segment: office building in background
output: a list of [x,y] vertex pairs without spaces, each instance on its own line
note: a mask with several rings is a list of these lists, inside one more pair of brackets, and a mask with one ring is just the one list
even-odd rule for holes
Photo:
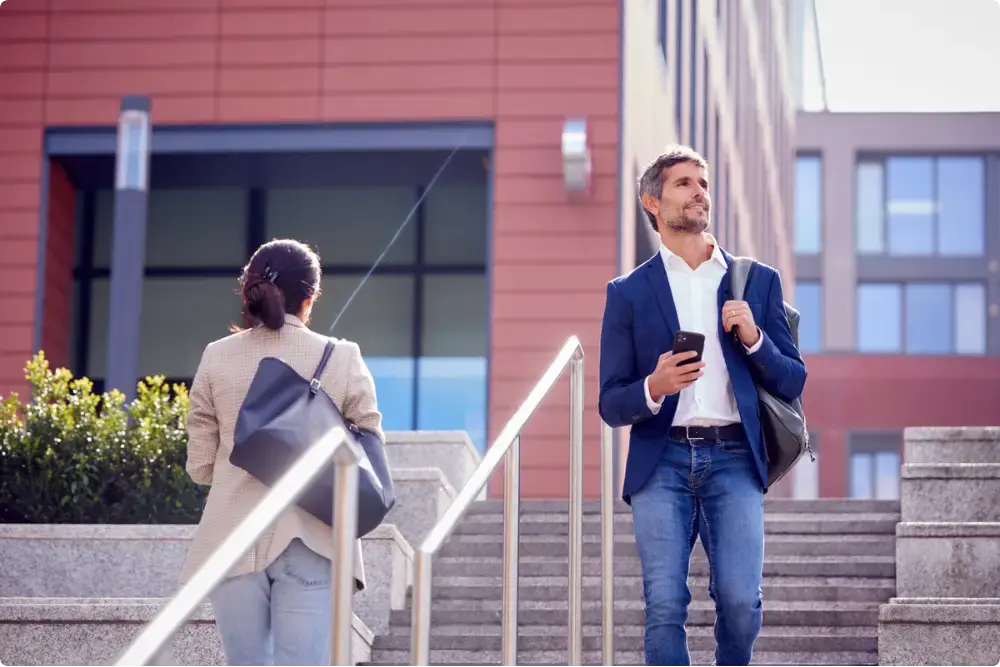
[[1000,113],[856,113],[800,112],[796,125],[795,205],[796,304],[802,313],[801,344],[809,369],[805,406],[821,466],[800,465],[795,471],[794,496],[898,499],[903,430],[906,426],[968,426],[997,424],[1000,389]]

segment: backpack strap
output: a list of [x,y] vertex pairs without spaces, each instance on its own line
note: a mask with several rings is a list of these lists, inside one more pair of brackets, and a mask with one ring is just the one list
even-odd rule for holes
[[754,267],[757,263],[755,259],[744,257],[735,257],[730,266],[730,289],[733,299],[739,301],[744,300],[745,291]]
[[335,347],[335,343],[332,339],[328,339],[321,358],[316,368],[310,381],[310,390],[311,394],[316,395],[321,387],[320,378],[326,367]]

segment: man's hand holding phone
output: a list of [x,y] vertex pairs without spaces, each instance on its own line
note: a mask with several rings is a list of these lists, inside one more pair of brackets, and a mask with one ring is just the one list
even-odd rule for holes
[[694,362],[690,361],[700,356],[698,351],[690,350],[676,353],[670,350],[659,357],[656,368],[648,377],[648,383],[650,395],[654,401],[659,402],[662,397],[678,393],[702,376],[705,362],[701,361]]

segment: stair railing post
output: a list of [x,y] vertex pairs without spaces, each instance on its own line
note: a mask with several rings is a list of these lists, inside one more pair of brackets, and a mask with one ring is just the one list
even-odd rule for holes
[[422,548],[418,548],[415,552],[412,609],[411,634],[411,656],[413,665],[425,666],[430,664],[431,589],[433,552],[426,551]]
[[615,482],[613,429],[602,420],[601,425],[601,565],[602,611],[602,665],[609,666],[614,665],[614,570],[613,566]]
[[331,564],[332,600],[331,665],[352,665],[353,612],[355,544],[357,529],[357,517],[359,478],[359,467],[353,455],[347,448],[341,447],[333,454],[334,470],[333,527],[334,557]]
[[520,470],[519,457],[520,435],[515,438],[505,462],[504,494],[503,579],[502,637],[502,665],[513,666],[517,664],[518,629],[519,557],[519,519],[520,491],[519,474]]
[[570,362],[570,421],[569,550],[568,577],[569,590],[568,613],[568,665],[582,665],[583,627],[582,621],[583,525],[583,429],[584,407],[584,374],[582,349],[579,349]]

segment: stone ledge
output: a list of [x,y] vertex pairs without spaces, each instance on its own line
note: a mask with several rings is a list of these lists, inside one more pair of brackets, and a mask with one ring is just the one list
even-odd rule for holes
[[895,598],[888,604],[881,605],[879,611],[878,644],[878,664],[883,665],[994,665],[1000,657],[1000,606],[983,600],[952,598]]
[[187,541],[192,538],[197,525],[161,524],[156,525],[136,524],[0,524],[0,539],[35,540],[88,540],[92,539],[115,540]]
[[909,464],[938,463],[1000,463],[1000,427],[921,427],[904,429],[904,461]]
[[957,441],[961,440],[990,441],[1000,443],[1000,426],[973,426],[951,427],[928,427],[905,427],[903,435],[905,441]]
[[1000,479],[1000,464],[994,463],[907,463],[902,466],[901,479],[930,479],[951,480],[974,479]]
[[889,599],[889,604],[899,604],[922,605],[934,604],[955,605],[996,605],[1000,606],[1000,598],[973,598],[939,597],[935,598],[929,597],[894,597]]
[[915,464],[909,463],[902,466],[900,484],[902,522],[1000,522],[1000,464],[988,463]]
[[1000,590],[1000,569],[995,567],[1000,558],[1000,523],[923,522],[914,523],[904,522],[896,526],[896,596],[903,598],[971,598],[986,595],[995,596],[995,591]]
[[391,610],[402,609],[405,604],[406,590],[412,576],[413,549],[393,524],[382,524],[362,540],[362,548],[368,582],[368,587],[355,598],[355,611],[376,635],[387,632]]
[[991,538],[1000,538],[1000,522],[899,522],[896,527],[896,538],[952,538],[956,537]]
[[[387,433],[388,455],[394,478],[398,476],[398,471],[407,469],[440,468],[454,490],[460,490],[466,484],[481,461],[481,455],[465,431],[396,431]],[[481,499],[485,498],[485,494],[481,494]]]
[[[0,557],[6,576],[0,580],[0,598],[119,600],[152,600],[168,598],[178,591],[178,575],[187,555],[188,543],[196,529],[195,525],[0,524]],[[384,523],[361,540],[368,586],[355,600],[355,610],[369,628],[377,627],[388,619],[389,612],[403,603],[414,551],[394,525]]]
[[[169,600],[160,598],[0,598],[0,644],[6,654],[0,657],[14,664],[111,664],[136,636],[144,624],[152,620]],[[166,664],[217,665],[225,664],[210,605],[202,602],[194,611],[189,621],[181,626],[162,657],[169,660]],[[352,619],[352,657],[355,664],[369,661],[374,634],[355,614]]]
[[430,530],[437,522],[456,497],[456,491],[440,468],[436,467],[424,468],[397,468],[394,472],[394,478],[397,502],[386,518],[385,522],[395,525],[406,541],[412,545],[419,545]]
[[[960,598],[937,599],[933,602],[893,602],[881,606],[879,615],[880,623],[914,623],[927,624],[950,623],[973,624],[1000,624],[1000,605],[974,601],[967,602]],[[897,600],[921,600],[921,598],[897,598]]]

